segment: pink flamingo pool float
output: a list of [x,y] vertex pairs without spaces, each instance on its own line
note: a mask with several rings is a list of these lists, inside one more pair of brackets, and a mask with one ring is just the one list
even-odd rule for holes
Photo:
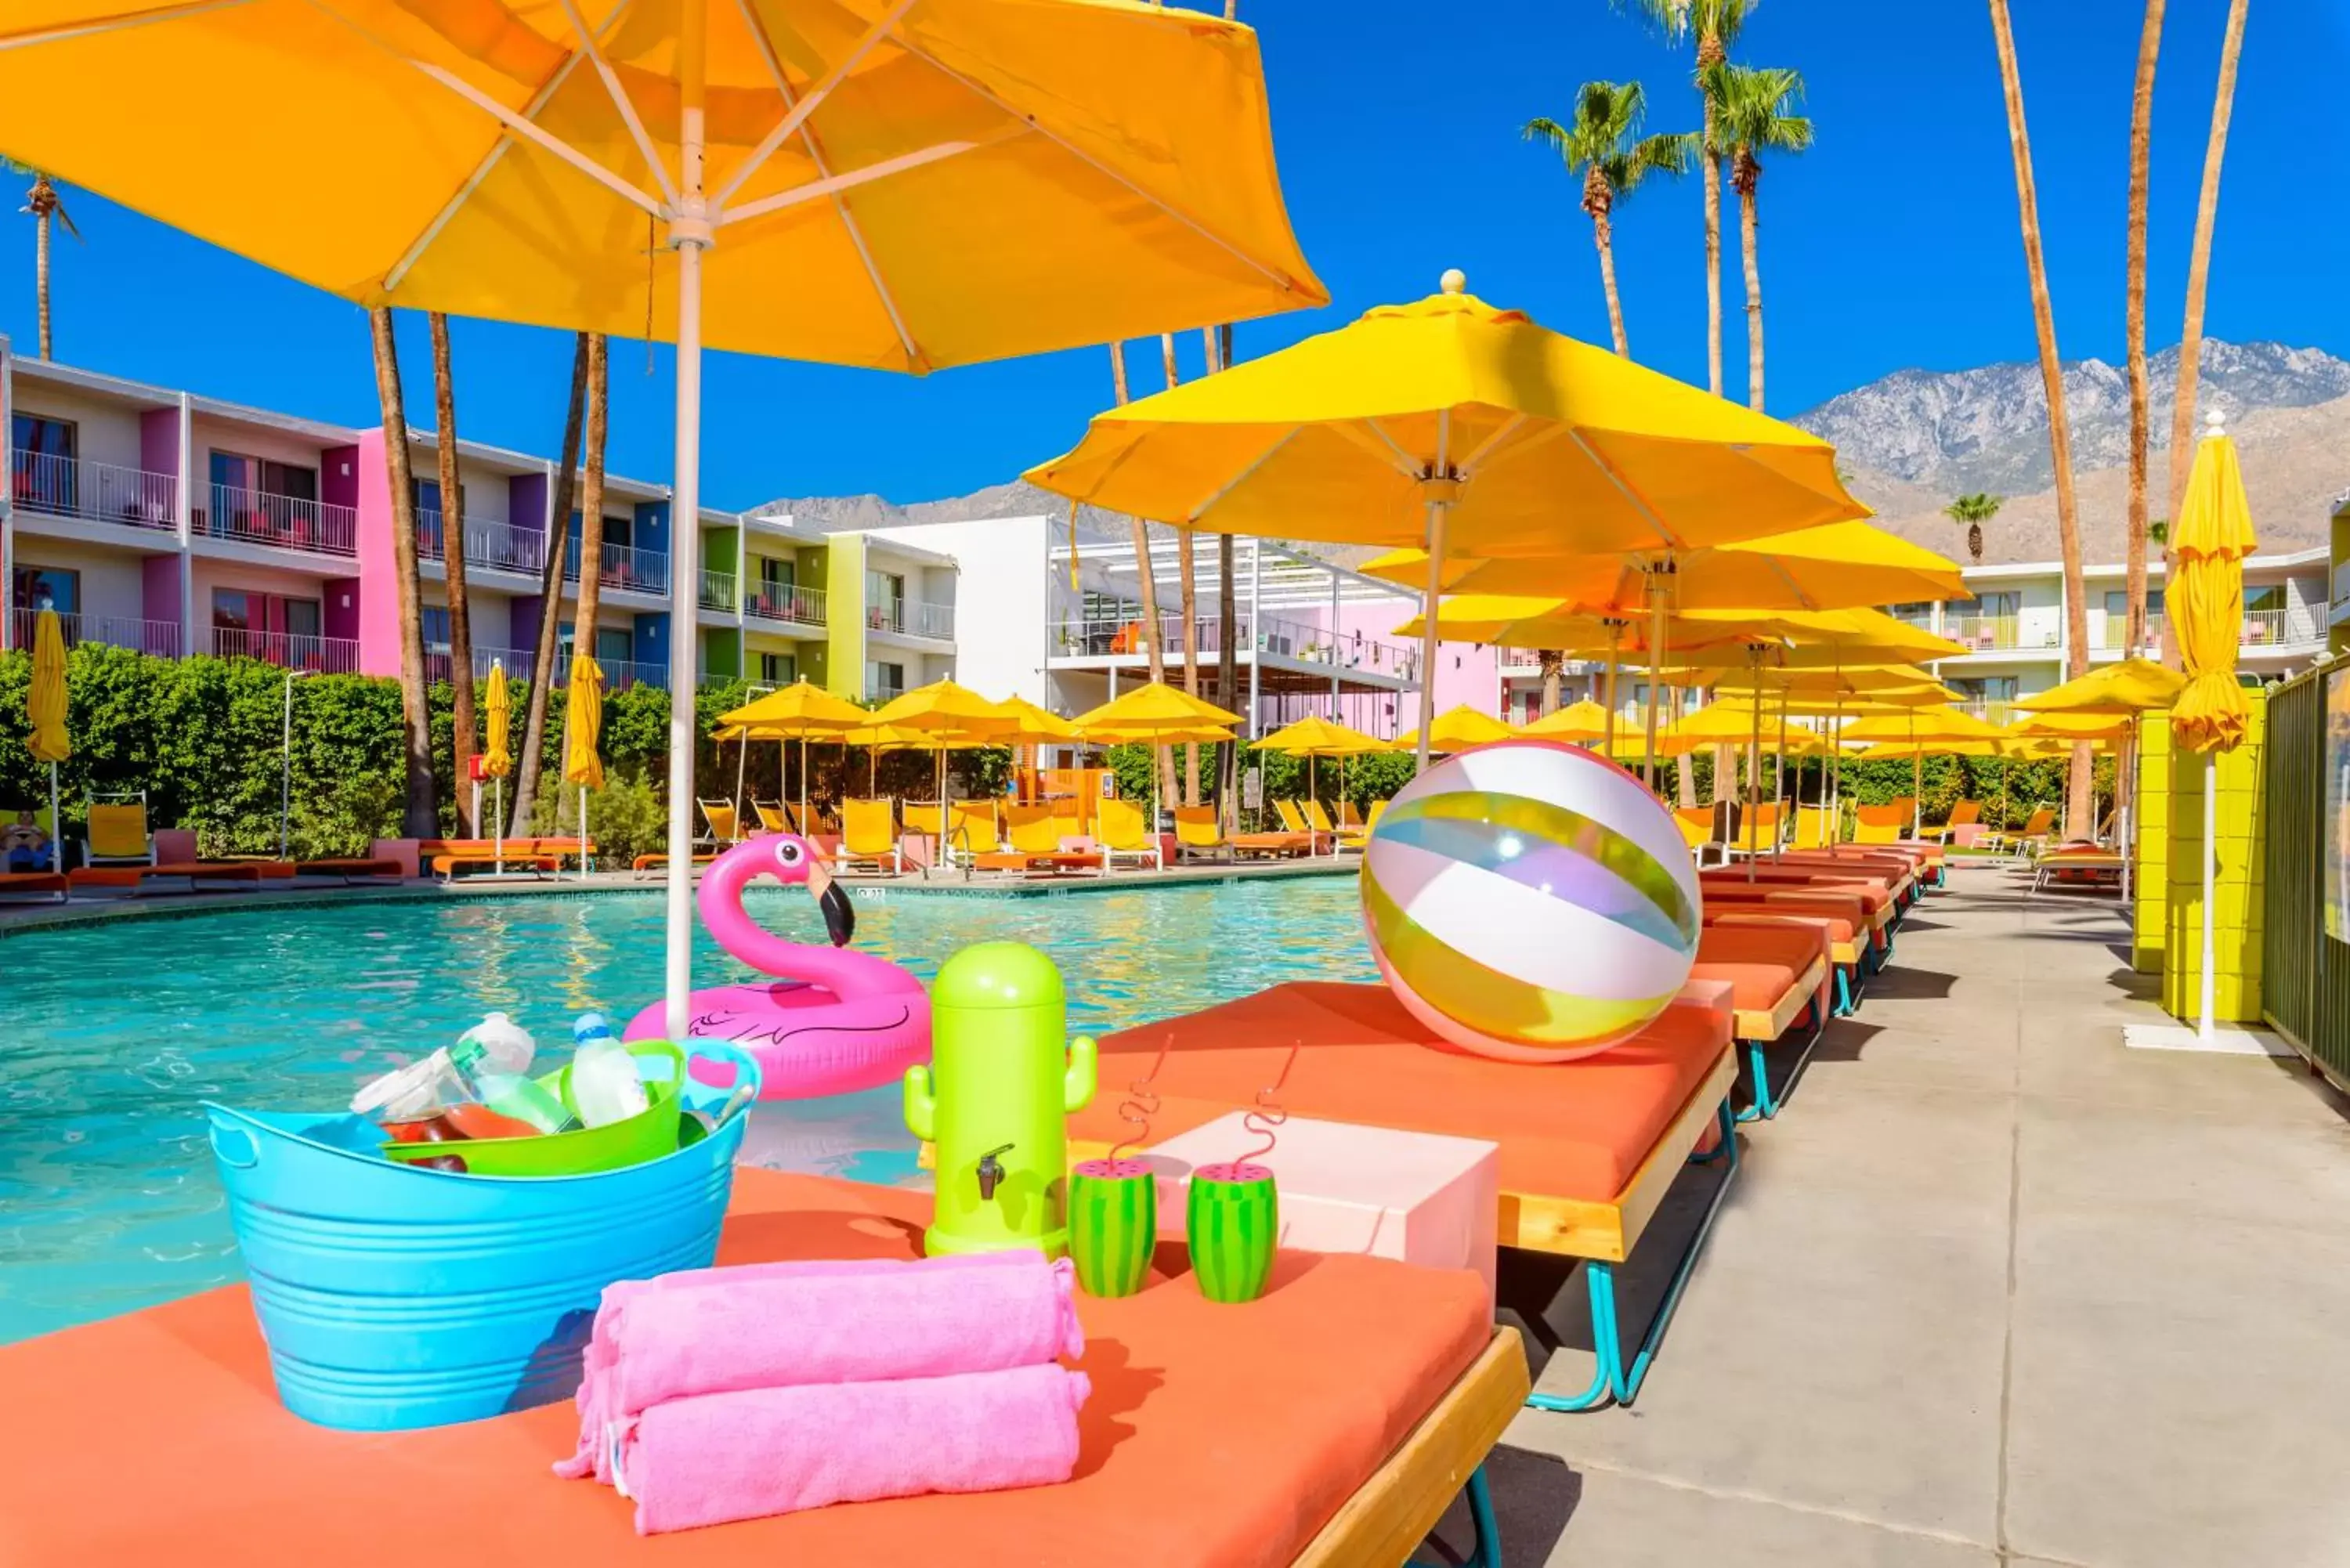
[[[697,899],[701,921],[733,958],[777,980],[696,991],[691,995],[690,1035],[733,1043],[758,1059],[764,1073],[764,1098],[813,1098],[875,1088],[901,1079],[907,1068],[931,1060],[931,1003],[919,980],[899,966],[847,947],[854,933],[854,911],[813,845],[796,835],[777,834],[749,840],[721,855],[702,876]],[[809,888],[825,917],[831,947],[785,941],[760,927],[743,909],[743,888],[760,876]],[[664,1005],[657,1002],[638,1013],[624,1033],[630,1040],[664,1038]]]

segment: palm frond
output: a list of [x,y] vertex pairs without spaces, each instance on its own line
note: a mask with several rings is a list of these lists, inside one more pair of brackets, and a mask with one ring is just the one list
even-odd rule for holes
[[1753,67],[1726,62],[1704,74],[1703,88],[1714,106],[1717,137],[1723,151],[1745,151],[1749,155],[1761,151],[1802,152],[1813,145],[1814,122],[1794,111],[1801,102],[1805,86],[1800,72],[1788,67]]

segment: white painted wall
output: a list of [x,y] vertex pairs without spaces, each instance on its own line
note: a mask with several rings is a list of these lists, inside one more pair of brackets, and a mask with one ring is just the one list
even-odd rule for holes
[[78,574],[79,612],[88,618],[143,618],[143,556],[63,541],[35,534],[20,533],[16,537],[14,565],[19,569],[68,570]]
[[910,525],[877,531],[871,536],[955,556],[959,566],[958,580],[949,587],[937,581],[949,569],[931,566],[926,590],[937,601],[957,605],[956,655],[941,664],[952,666],[955,680],[993,699],[1015,694],[1049,708],[1060,707],[1045,670],[1049,643],[1046,557],[1049,521],[1042,516]]
[[101,462],[135,470],[141,466],[140,410],[70,389],[54,389],[20,376],[15,383],[15,412],[72,421],[77,427],[77,452],[82,461]]

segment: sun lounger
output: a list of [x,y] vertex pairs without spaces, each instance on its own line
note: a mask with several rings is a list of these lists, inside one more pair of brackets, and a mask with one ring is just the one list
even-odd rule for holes
[[974,857],[996,853],[1002,846],[1001,830],[994,800],[955,800],[949,807],[949,841],[946,858],[951,862],[968,862]]
[[1976,841],[1979,846],[1999,853],[2021,854],[2036,846],[2043,846],[2054,834],[2055,826],[2055,811],[2052,806],[2033,809],[2022,829],[2014,832],[1996,831],[1983,836]]
[[786,803],[754,799],[752,804],[760,832],[767,834],[783,833],[796,833],[800,831],[794,822],[791,806]]
[[1783,825],[1782,804],[1773,801],[1751,803],[1742,806],[1735,836],[1729,850],[1733,857],[1767,856],[1779,845]]
[[1882,955],[1890,951],[1889,906],[1872,916],[1866,902],[1856,894],[1825,888],[1718,888],[1708,884],[1703,889],[1707,919],[1764,921],[1780,918],[1823,921],[1828,938],[1829,956],[1835,967],[1835,1013],[1845,1016],[1854,1011],[1866,976],[1882,967]]
[[1977,835],[1967,833],[1968,829],[1975,829],[1979,835],[1981,826],[1981,803],[1974,799],[1964,799],[1955,805],[1950,816],[1939,827],[1927,830],[1928,835],[1945,844],[1965,844]]
[[291,875],[302,877],[338,877],[346,886],[387,880],[396,882],[402,880],[402,864],[395,859],[359,857],[313,858],[291,863]]
[[1827,1023],[1831,960],[1827,934],[1816,926],[1795,924],[1767,926],[1710,923],[1702,929],[1691,979],[1724,981],[1733,988],[1733,1035],[1744,1048],[1751,1077],[1749,1107],[1738,1114],[1741,1121],[1775,1116],[1782,1096],[1773,1088],[1765,1058],[1766,1048],[1796,1034],[1800,1050],[1785,1078],[1791,1088]]
[[1178,806],[1171,811],[1179,861],[1202,860],[1220,862],[1233,860],[1237,850],[1222,835],[1216,806]]
[[156,860],[155,842],[149,820],[145,792],[103,803],[92,798],[88,804],[82,864],[85,867],[130,865],[153,865]]
[[704,826],[703,832],[692,840],[696,844],[723,849],[743,840],[743,836],[738,809],[733,802],[725,800],[708,800],[696,798],[696,806]]
[[[1145,1024],[1100,1040],[1102,1082],[1121,1084],[1146,1074],[1163,1044],[1170,1053],[1153,1086],[1160,1100],[1151,1134],[1162,1140],[1255,1104],[1257,1091],[1279,1076],[1293,1044],[1299,1052],[1278,1099],[1295,1116],[1483,1139],[1498,1145],[1499,1244],[1585,1261],[1594,1324],[1616,1328],[1614,1268],[1628,1258],[1684,1162],[1736,1157],[1729,1095],[1737,1073],[1730,1035],[1730,999],[1719,984],[1667,1011],[1635,1040],[1601,1054],[1557,1066],[1527,1067],[1438,1047],[1386,986],[1299,981],[1166,1022]],[[1536,1395],[1529,1402],[1547,1409],[1580,1409],[1635,1397],[1711,1220],[1709,1210],[1655,1318],[1634,1348],[1616,1331],[1597,1334],[1597,1366],[1590,1386],[1574,1397]],[[1128,1134],[1113,1094],[1070,1117],[1073,1158],[1094,1158]],[[1718,1137],[1725,1141],[1701,1153],[1700,1141]]]
[[1098,802],[1097,833],[1104,871],[1115,870],[1121,859],[1137,868],[1146,865],[1154,869],[1163,868],[1162,847],[1158,835],[1148,830],[1141,807],[1130,800],[1110,799]]
[[1290,835],[1305,835],[1309,846],[1309,854],[1326,853],[1331,846],[1331,835],[1315,831],[1296,802],[1277,799],[1273,804],[1284,830]]
[[2032,891],[2040,892],[2059,885],[2110,886],[2117,888],[2127,860],[2122,853],[2088,845],[2065,845],[2042,855],[2033,862]]
[[1699,867],[1727,864],[1730,857],[1729,846],[1716,837],[1714,830],[1715,811],[1712,807],[1678,807],[1673,810],[1674,821]]
[[1004,809],[1011,847],[974,856],[975,869],[985,871],[1053,875],[1101,869],[1101,857],[1096,852],[1064,850],[1051,805],[1012,804]]
[[1366,847],[1371,835],[1377,827],[1388,803],[1386,797],[1371,802],[1367,818],[1357,826],[1347,829],[1342,823],[1342,831],[1338,841],[1340,848],[1360,850]]
[[77,867],[66,875],[74,887],[102,887],[143,891],[151,880],[186,880],[189,891],[199,890],[204,884],[259,885],[264,879],[284,874],[278,869],[287,863],[259,860],[203,860],[129,866],[112,865]]
[[536,837],[510,837],[501,841],[486,838],[428,839],[418,842],[420,866],[448,882],[457,879],[462,872],[486,870],[543,874],[560,871],[567,860],[577,860],[584,854],[591,860],[597,850],[592,837],[584,843],[577,836],[539,836]]
[[[1400,1563],[1467,1482],[1484,1564],[1502,1561],[1479,1469],[1524,1398],[1527,1366],[1514,1333],[1494,1329],[1477,1278],[1357,1254],[1283,1257],[1261,1310],[1209,1303],[1188,1280],[1160,1278],[1131,1299],[1076,1298],[1093,1392],[1078,1416],[1081,1459],[1070,1482],[1016,1490],[856,1502],[644,1542],[632,1534],[630,1501],[590,1482],[553,1480],[546,1467],[573,1451],[579,1419],[570,1399],[478,1421],[397,1432],[338,1434],[307,1425],[280,1407],[246,1286],[234,1285],[0,1348],[0,1379],[21,1407],[43,1412],[39,1441],[17,1444],[0,1477],[11,1561],[30,1563],[386,1562],[385,1478],[430,1477],[434,1568],[506,1568],[520,1562],[590,1565],[644,1556],[727,1568],[834,1561],[891,1568],[945,1563],[1284,1563],[1333,1568]],[[736,1169],[719,1262],[917,1257],[931,1205],[927,1194],[743,1167]],[[547,1307],[548,1337],[585,1333]],[[1164,1266],[1181,1269],[1180,1246],[1160,1249]]]
[[1338,828],[1318,798],[1309,797],[1300,804],[1310,829],[1329,838],[1335,845],[1338,840]]
[[1827,806],[1798,805],[1795,809],[1794,824],[1788,847],[1794,850],[1826,849],[1837,842],[1837,811]]
[[[665,870],[671,857],[665,853],[655,852],[639,854],[631,859],[631,874],[638,877],[655,870]],[[691,855],[688,864],[692,867],[707,866],[714,862],[718,856],[717,851],[704,851]]]
[[14,898],[39,897],[59,902],[68,902],[71,885],[68,876],[54,872],[0,872],[0,895]]
[[889,798],[849,798],[842,802],[843,827],[841,847],[831,858],[834,870],[852,873],[861,868],[876,875],[901,875],[904,868],[892,801]]

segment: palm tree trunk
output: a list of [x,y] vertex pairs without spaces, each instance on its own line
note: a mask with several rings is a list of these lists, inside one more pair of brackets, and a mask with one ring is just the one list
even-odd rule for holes
[[[1199,691],[1198,620],[1196,603],[1194,535],[1190,528],[1177,528],[1182,656],[1186,692],[1196,697]],[[1186,806],[1197,806],[1200,799],[1200,748],[1197,742],[1186,742],[1182,801]],[[1175,342],[1172,333],[1162,335],[1162,357],[1166,388],[1172,390],[1179,383]]]
[[[1717,133],[1715,107],[1711,93],[1704,93],[1701,158],[1708,313],[1708,356],[1709,389],[1717,398],[1722,394],[1722,328],[1721,286],[1721,171],[1713,151]],[[1726,50],[1718,36],[1710,33],[1700,36],[1697,62],[1700,78],[1725,57]]]
[[480,830],[469,785],[474,748],[475,694],[470,631],[470,609],[464,569],[464,535],[449,333],[445,313],[428,313],[433,369],[436,420],[436,449],[451,653],[450,680],[452,691],[452,793],[462,836],[475,836]]
[[544,747],[550,691],[555,680],[568,519],[575,497],[588,366],[588,334],[577,333],[565,430],[543,544],[542,590],[521,753],[517,761],[511,832],[517,836],[528,834]]
[[[2043,255],[2022,86],[2007,0],[1989,0],[2002,83],[2039,355],[2048,404],[2056,490],[2064,595],[2068,680],[2086,673],[2089,662],[2085,598],[2077,504],[2055,326]],[[2066,836],[2084,838],[2093,830],[2090,753],[2085,745],[2074,746],[2066,794]]]
[[2126,344],[2129,386],[2128,499],[2126,529],[2126,628],[2123,647],[2125,658],[2141,654],[2145,641],[2148,511],[2147,496],[2149,431],[2148,387],[2145,338],[2148,202],[2152,99],[2166,0],[2147,0],[2134,89],[2131,128],[2126,277]]
[[370,324],[391,506],[395,578],[400,640],[400,675],[406,774],[402,833],[411,838],[433,837],[439,833],[419,590],[411,462],[392,314],[387,306],[370,308]]
[[1628,342],[1623,317],[1612,252],[1612,223],[1603,211],[1593,217],[1595,242],[1598,254],[1602,283],[1615,350],[1621,357],[1629,358]]
[[45,361],[52,359],[51,304],[51,247],[54,197],[46,175],[37,177],[31,199],[36,217],[37,334],[40,358]]
[[[600,602],[600,569],[604,531],[602,513],[608,413],[608,340],[602,333],[588,336],[588,376],[586,401],[584,466],[578,504],[582,520],[579,556],[579,588],[574,620],[574,655],[596,656],[597,621]],[[671,518],[672,528],[692,524],[692,520]],[[691,694],[672,694],[678,699],[691,701]]]
[[1749,407],[1759,413],[1764,409],[1764,350],[1762,305],[1759,272],[1756,179],[1760,171],[1751,171],[1737,182],[1740,204],[1741,235],[1745,287],[1749,361]]
[[1547,718],[1558,710],[1564,655],[1558,650],[1544,649],[1537,652],[1540,678],[1539,717]]
[[[1151,561],[1148,524],[1139,516],[1129,517],[1138,573],[1141,616],[1146,630],[1145,640],[1148,670],[1152,682],[1164,682],[1164,666],[1155,576]],[[1115,404],[1123,408],[1130,400],[1122,341],[1109,345]],[[1175,798],[1175,780],[1170,749],[1163,745],[1154,747],[1163,798]]]
[[2172,423],[2168,516],[2175,522],[2182,503],[2192,457],[2196,394],[2211,247],[2224,155],[2249,0],[2232,0],[2224,34],[2187,282],[2184,327],[2179,350],[2177,393]]

